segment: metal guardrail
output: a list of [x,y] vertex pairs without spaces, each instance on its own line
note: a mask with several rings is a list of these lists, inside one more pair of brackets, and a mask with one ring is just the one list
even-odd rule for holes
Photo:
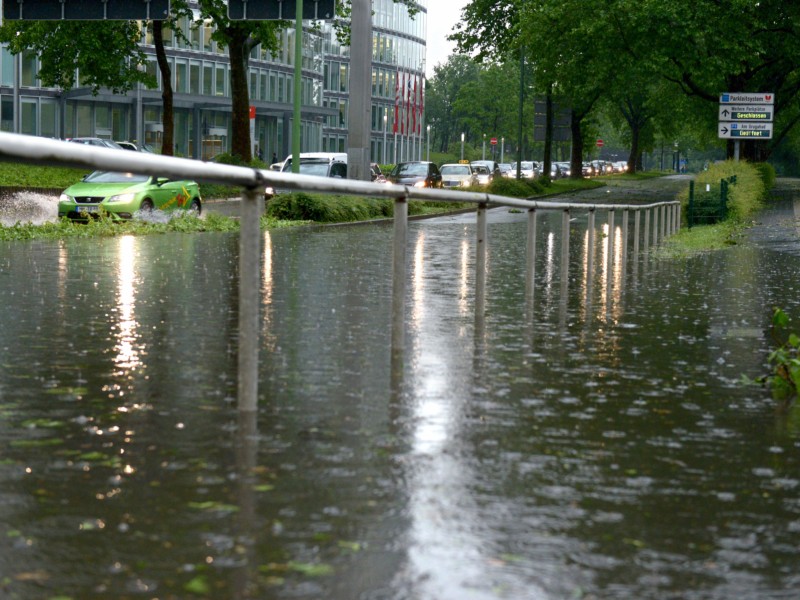
[[[569,255],[570,211],[586,211],[588,215],[589,247],[593,247],[596,210],[607,211],[609,231],[614,232],[615,212],[622,212],[623,261],[627,260],[629,213],[634,212],[634,254],[638,254],[641,242],[645,251],[680,228],[680,203],[676,201],[642,205],[577,203],[516,199],[484,193],[429,189],[369,182],[323,178],[205,162],[189,159],[110,149],[36,137],[0,132],[0,160],[52,166],[65,166],[113,171],[133,171],[138,173],[242,187],[240,250],[240,270],[238,407],[241,412],[256,411],[258,390],[260,251],[261,237],[259,223],[265,187],[394,199],[392,342],[393,357],[404,350],[407,239],[408,235],[408,201],[413,200],[477,204],[477,218],[475,311],[480,320],[485,311],[485,297],[488,222],[486,212],[490,205],[522,209],[528,212],[527,241],[526,292],[532,299],[535,278],[537,215],[540,210],[562,210],[562,258]],[[606,260],[610,271],[613,253],[608,251]],[[643,236],[641,229],[642,213],[644,217]]]

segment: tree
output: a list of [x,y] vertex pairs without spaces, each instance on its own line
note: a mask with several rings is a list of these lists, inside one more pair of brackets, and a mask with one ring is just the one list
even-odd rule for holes
[[[277,34],[282,25],[281,21],[231,21],[227,15],[227,4],[221,0],[200,0],[200,17],[198,24],[208,19],[212,21],[215,27],[212,37],[218,44],[228,49],[230,65],[232,138],[232,154],[245,162],[251,162],[252,156],[249,123],[249,107],[248,68],[250,53],[258,45],[272,54],[277,54],[279,48]],[[300,56],[294,60],[303,60]]]
[[[800,118],[798,110],[798,93],[800,89],[800,7],[799,3],[774,0],[719,2],[715,0],[697,0],[690,3],[665,3],[658,0],[643,0],[634,4],[616,0],[619,5],[625,4],[631,57],[655,63],[660,75],[677,86],[687,97],[700,99],[705,128],[716,131],[717,109],[720,92],[774,92],[776,97],[775,114],[775,136],[772,142],[742,142],[742,156],[754,160],[764,160],[787,137]],[[732,143],[727,149],[732,155]]]
[[171,71],[164,43],[164,27],[169,28],[177,39],[186,39],[185,35],[179,24],[181,19],[189,20],[193,15],[185,0],[172,0],[170,18],[166,20],[155,20],[151,22],[156,57],[162,83],[162,116],[163,134],[161,148],[161,154],[170,156],[174,155],[174,109]]
[[38,76],[43,86],[70,89],[76,86],[76,72],[80,73],[80,84],[90,87],[95,96],[102,88],[109,88],[115,93],[124,93],[132,89],[140,82],[153,87],[156,83],[143,69],[147,59],[139,44],[141,40],[141,32],[137,23],[132,21],[100,21],[89,27],[78,21],[20,21],[6,20],[0,28],[0,42],[7,43],[12,55],[27,51],[33,51],[39,55],[41,65]]
[[426,114],[428,123],[431,124],[435,135],[434,146],[438,145],[440,151],[446,152],[451,142],[465,126],[458,118],[455,107],[463,87],[478,77],[479,67],[467,57],[462,55],[454,55],[449,58],[447,62],[435,67],[433,77],[428,81],[426,89]]

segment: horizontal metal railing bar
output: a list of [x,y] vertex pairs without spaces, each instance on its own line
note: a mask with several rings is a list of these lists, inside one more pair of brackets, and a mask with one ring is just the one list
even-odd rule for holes
[[643,210],[661,206],[678,204],[678,200],[644,204],[621,204],[562,202],[547,200],[528,200],[467,191],[455,191],[301,175],[145,153],[118,150],[18,134],[0,132],[0,161],[21,161],[35,164],[116,171],[133,171],[145,174],[242,187],[249,189],[264,187],[330,193],[351,194],[396,199],[500,205],[512,208],[552,210]]

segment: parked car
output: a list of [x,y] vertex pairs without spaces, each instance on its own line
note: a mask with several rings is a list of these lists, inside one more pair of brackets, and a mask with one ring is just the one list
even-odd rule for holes
[[399,162],[392,170],[386,178],[389,183],[419,187],[438,188],[442,188],[442,176],[438,168],[435,163],[423,161]]
[[76,143],[101,147],[116,149],[124,149],[118,144],[111,140],[93,137],[79,137],[75,138],[69,138],[65,141]]
[[180,210],[193,212],[199,215],[202,207],[198,184],[188,180],[171,180],[167,178],[123,172],[96,171],[84,177],[82,181],[67,188],[59,198],[58,215],[73,220],[85,220],[105,214],[116,220],[125,220],[132,219],[136,213],[143,213],[155,210],[171,211]]
[[486,167],[489,173],[489,183],[496,177],[500,177],[501,174],[498,163],[492,160],[479,160],[477,161],[471,161],[471,165],[475,167],[482,166]]
[[459,163],[443,164],[440,169],[443,187],[448,188],[473,186],[478,184],[478,178],[473,167],[469,164]]

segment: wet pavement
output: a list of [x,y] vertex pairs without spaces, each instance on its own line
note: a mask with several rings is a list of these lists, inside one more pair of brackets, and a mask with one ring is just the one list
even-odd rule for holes
[[[0,244],[0,540],[0,596],[12,599],[286,598],[359,600],[608,599],[789,599],[800,589],[800,413],[778,411],[767,390],[740,384],[739,377],[765,374],[772,306],[800,319],[797,218],[800,196],[783,181],[774,204],[741,245],[680,260],[641,255],[607,268],[607,226],[599,215],[591,272],[584,218],[572,223],[568,278],[560,277],[560,213],[541,214],[534,299],[525,298],[525,215],[502,208],[490,211],[486,313],[477,319],[474,309],[474,215],[440,217],[410,224],[406,348],[398,362],[391,354],[391,225],[271,231],[263,239],[259,416],[244,418],[235,411],[238,237],[227,233]],[[619,219],[612,251],[621,257]],[[629,193],[612,190],[615,202]]]

